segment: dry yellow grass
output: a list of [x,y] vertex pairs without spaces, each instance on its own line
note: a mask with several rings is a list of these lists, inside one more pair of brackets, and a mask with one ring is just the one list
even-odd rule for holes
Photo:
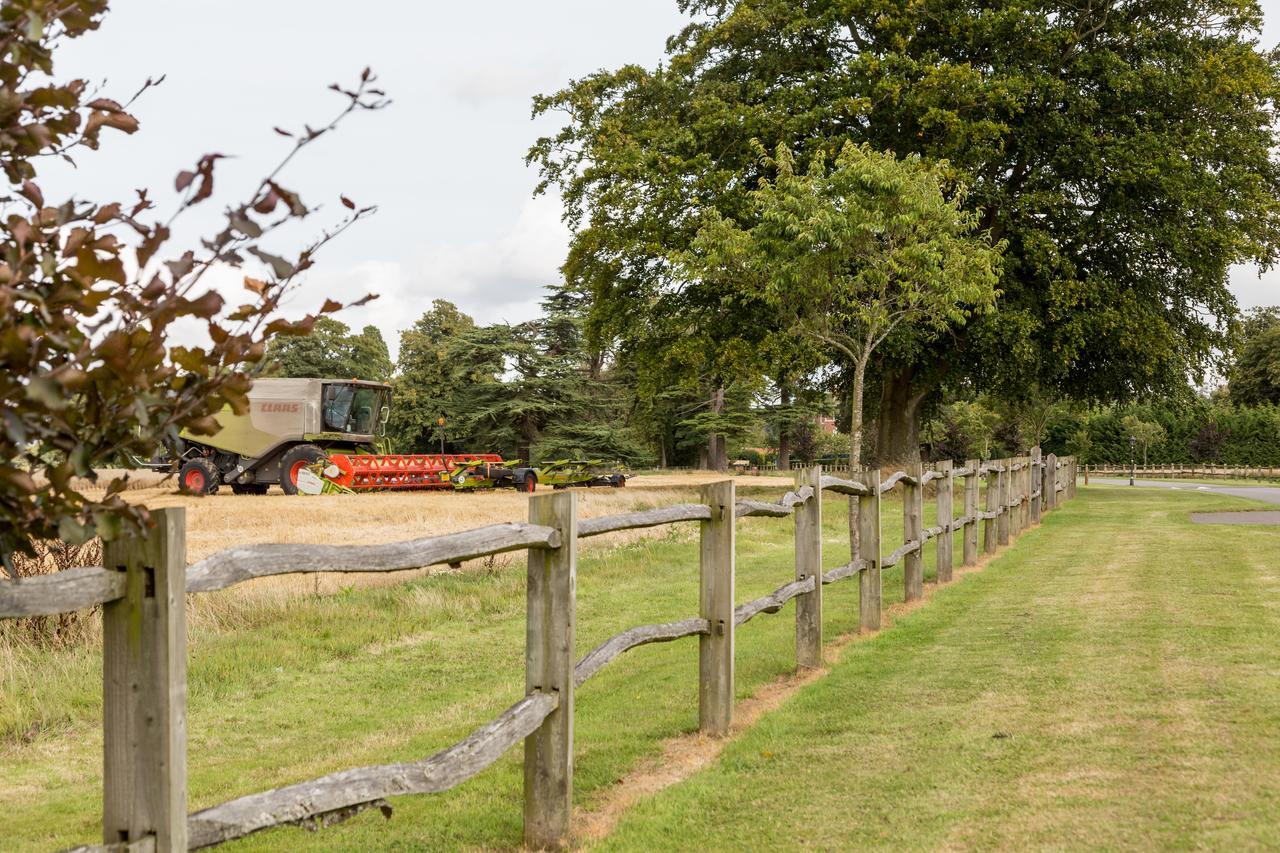
[[[226,488],[213,496],[195,497],[178,494],[175,481],[152,471],[133,471],[125,499],[154,508],[181,506],[187,509],[187,560],[192,563],[220,550],[237,545],[271,543],[364,544],[399,541],[460,531],[485,525],[527,519],[527,495],[507,490],[470,493],[438,492],[380,492],[351,495],[286,496],[276,487],[266,496],[233,495]],[[697,486],[726,477],[717,472],[683,472],[637,476],[623,489],[579,489],[579,516],[588,518],[696,499]],[[351,585],[382,585],[445,569],[437,568],[388,574],[333,574],[268,578],[238,586],[228,595],[272,599],[300,594],[332,592]],[[663,529],[628,531],[589,540],[587,547],[614,545],[647,536],[691,535],[691,528]],[[740,488],[762,486],[786,490],[791,478],[761,475],[734,477]],[[123,471],[103,470],[96,485],[84,480],[78,483],[89,495]],[[522,560],[522,555],[516,554],[495,557],[500,565]]]

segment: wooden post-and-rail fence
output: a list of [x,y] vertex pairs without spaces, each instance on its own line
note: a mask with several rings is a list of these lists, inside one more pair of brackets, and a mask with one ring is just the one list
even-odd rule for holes
[[1138,478],[1151,479],[1245,479],[1280,480],[1280,466],[1227,466],[1205,463],[1169,463],[1165,464],[1144,464],[1132,466],[1124,464],[1091,464],[1082,466],[1086,484],[1090,475],[1114,478],[1128,478],[1131,473]]
[[[524,741],[524,842],[534,849],[566,846],[572,826],[574,691],[621,654],[640,645],[699,637],[699,725],[702,732],[719,737],[729,733],[734,715],[734,639],[736,630],[761,613],[776,613],[795,598],[797,666],[822,665],[823,586],[857,576],[859,624],[867,632],[882,627],[882,572],[902,564],[906,601],[922,597],[924,545],[936,538],[937,579],[944,584],[953,577],[952,533],[961,532],[961,565],[979,560],[979,523],[986,554],[1075,493],[1075,462],[1036,452],[1022,458],[910,467],[882,479],[879,470],[864,470],[845,480],[813,468],[798,473],[795,489],[773,502],[737,498],[732,479],[703,486],[699,502],[579,520],[574,491],[530,497],[529,522],[493,525],[463,532],[380,545],[254,545],[229,548],[186,567],[184,508],[154,510],[155,526],[144,535],[109,543],[100,566],[0,583],[0,619],[47,615],[103,604],[104,726],[103,846],[89,849],[175,851],[204,848],[282,824],[308,824],[378,806],[388,810],[387,797],[442,792],[476,775],[517,744]],[[253,578],[286,573],[396,571],[462,561],[515,550],[528,550],[525,696],[460,742],[418,761],[355,768],[239,798],[187,814],[185,595],[222,589]],[[700,525],[699,612],[680,621],[637,626],[615,635],[574,661],[578,540],[615,531],[697,521]],[[795,518],[795,575],[766,596],[735,604],[735,536],[740,517]],[[847,564],[823,571],[821,495],[826,490],[858,499],[859,551]],[[881,497],[900,484],[904,491],[904,542],[882,557]],[[936,480],[937,526],[923,527],[925,486]],[[962,481],[962,515],[954,515],[954,481]],[[987,481],[986,511],[979,509],[980,479]]]

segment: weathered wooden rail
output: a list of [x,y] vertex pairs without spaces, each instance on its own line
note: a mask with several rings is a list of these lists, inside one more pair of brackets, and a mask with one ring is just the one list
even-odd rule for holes
[[1205,464],[1170,463],[1161,465],[1132,466],[1120,464],[1091,464],[1082,466],[1086,484],[1089,476],[1118,477],[1129,477],[1132,472],[1137,478],[1152,479],[1251,479],[1280,480],[1280,467],[1268,466],[1226,466]]
[[[104,721],[103,846],[82,850],[182,850],[203,848],[284,824],[322,825],[374,806],[390,812],[387,797],[443,792],[480,773],[513,746],[524,741],[524,842],[533,849],[567,845],[572,808],[574,692],[619,656],[641,645],[699,637],[699,718],[701,731],[718,737],[729,733],[734,713],[734,631],[761,614],[776,613],[795,600],[797,666],[821,666],[823,586],[857,576],[860,628],[870,631],[881,628],[882,572],[901,563],[906,601],[922,597],[924,545],[936,539],[937,581],[944,584],[953,578],[953,533],[961,532],[963,566],[977,561],[980,523],[987,554],[1075,492],[1075,460],[1031,456],[987,462],[940,463],[927,472],[917,463],[882,480],[879,470],[866,470],[842,479],[814,468],[798,473],[796,487],[774,502],[737,498],[732,479],[704,486],[699,502],[579,521],[576,492],[531,497],[529,521],[373,546],[261,545],[233,547],[186,566],[184,509],[159,509],[147,535],[108,544],[103,566],[0,583],[0,618],[17,618],[103,605]],[[303,572],[401,571],[513,551],[527,549],[526,691],[508,710],[458,743],[418,761],[349,769],[187,813],[185,594],[218,590],[255,578]],[[574,660],[577,555],[579,539],[621,530],[697,521],[701,525],[699,614],[672,622],[631,627]],[[736,605],[734,596],[737,519],[746,517],[795,518],[795,575],[766,596]],[[859,552],[844,565],[822,570],[822,491],[852,496],[858,502]],[[882,558],[881,496],[900,484],[904,492],[904,543]],[[936,483],[937,525],[923,528],[923,503],[928,483]],[[957,479],[963,481],[961,516],[952,511]],[[986,479],[986,510],[979,509],[980,479]]]

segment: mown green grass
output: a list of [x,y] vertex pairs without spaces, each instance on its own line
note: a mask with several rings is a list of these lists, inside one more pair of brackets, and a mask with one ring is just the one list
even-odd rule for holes
[[[193,636],[189,662],[189,790],[192,809],[353,766],[418,759],[456,741],[500,712],[523,694],[524,565],[514,562],[504,567],[429,577],[396,586],[305,598],[246,613],[238,630]],[[0,812],[5,813],[5,849],[47,849],[96,840],[99,836],[101,767],[99,651],[85,648],[25,653],[6,665],[0,707]],[[665,738],[697,729],[696,640],[636,649],[577,692],[575,798],[587,806],[643,757],[656,754]],[[482,775],[445,795],[399,798],[389,824],[374,810],[316,835],[289,827],[239,842],[244,849],[366,849],[391,845],[414,849],[517,845],[521,838],[521,752],[518,748]],[[577,609],[579,654],[625,627],[697,615],[697,525],[686,525],[672,534],[612,549],[588,549],[580,560]],[[770,591],[793,576],[793,521],[749,518],[739,525],[737,599],[742,602]],[[759,617],[737,634],[737,690],[740,697],[794,668],[794,617],[790,606],[780,615]],[[825,629],[832,636],[856,627],[856,584],[828,586]],[[847,561],[845,499],[831,496],[825,502],[826,567]],[[901,503],[884,502],[885,551],[901,538]],[[901,600],[901,573],[885,573],[885,602]],[[780,490],[749,492],[754,497],[776,497]]]
[[1280,528],[1192,525],[1187,512],[1257,505],[1203,493],[1096,487],[1085,490],[1004,554],[868,641],[852,644],[826,678],[804,689],[728,747],[714,766],[636,806],[602,847],[612,850],[820,848],[1277,849],[1280,834]]

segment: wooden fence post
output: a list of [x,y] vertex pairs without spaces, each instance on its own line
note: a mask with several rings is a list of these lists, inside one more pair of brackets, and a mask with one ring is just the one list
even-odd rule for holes
[[998,545],[1003,546],[1009,544],[1009,529],[1010,525],[1009,504],[1009,497],[1011,493],[1010,479],[1012,474],[1010,470],[1012,461],[1009,457],[998,461],[1001,470],[997,474],[997,541]]
[[734,708],[735,507],[736,496],[734,480],[727,480],[705,485],[701,491],[702,500],[711,508],[712,519],[701,523],[700,576],[700,616],[710,623],[710,633],[699,637],[700,659],[699,708],[700,731],[715,736],[727,736],[732,725]]
[[104,545],[104,566],[126,573],[125,597],[103,604],[103,722],[104,728],[103,839],[106,844],[136,844],[153,838],[155,851],[187,851],[186,753],[185,508],[167,508],[152,511],[153,526],[138,536],[126,536]]
[[868,489],[868,494],[858,496],[859,558],[865,562],[863,570],[859,575],[859,596],[860,628],[865,631],[879,630],[881,626],[882,596],[881,559],[880,469],[867,469],[862,472],[861,481]]
[[986,479],[986,488],[985,511],[990,517],[984,519],[983,532],[983,552],[989,554],[996,552],[997,539],[999,492],[999,473],[995,468],[999,467],[998,460],[991,460],[985,464],[993,469],[988,471]]
[[1030,453],[1025,459],[1024,482],[1024,528],[1030,528],[1032,524],[1032,496],[1035,491],[1035,467]]
[[1011,513],[1009,529],[1011,538],[1016,536],[1021,532],[1023,525],[1023,512],[1026,506],[1022,490],[1022,486],[1024,479],[1023,457],[1016,457],[1012,461],[1017,470],[1011,472],[1010,488],[1012,493],[1010,503],[1015,504],[1011,509]]
[[978,525],[980,474],[981,460],[966,460],[965,467],[970,473],[964,478],[964,515],[962,555],[963,565],[972,565],[977,561],[978,541]]
[[1031,450],[1031,462],[1028,483],[1028,489],[1031,494],[1030,501],[1030,524],[1039,524],[1041,515],[1041,508],[1043,495],[1040,484],[1042,479],[1041,472],[1043,467],[1042,450],[1037,446]]
[[796,649],[798,666],[812,668],[821,667],[823,642],[822,623],[822,505],[821,465],[797,473],[795,478],[797,489],[806,485],[812,488],[813,496],[795,509],[795,576],[798,581],[811,576],[815,584],[812,591],[796,597]]
[[903,556],[904,573],[904,600],[908,602],[923,599],[923,548],[924,544],[923,527],[923,464],[913,463],[906,466],[907,477],[915,479],[915,486],[904,479],[904,544],[914,541],[919,543],[919,547]]
[[1032,460],[1029,453],[1021,459],[1023,466],[1019,478],[1020,485],[1021,507],[1020,532],[1030,527],[1031,521],[1032,466]]
[[954,485],[953,464],[950,460],[937,463],[937,471],[943,475],[937,481],[937,524],[941,529],[936,541],[936,579],[939,584],[950,582],[953,576],[953,538],[951,525],[953,517],[953,491]]
[[1076,495],[1076,490],[1078,471],[1077,458],[1073,456],[1069,458],[1069,477],[1067,487],[1067,499],[1074,499]]
[[1012,460],[1012,466],[1018,469],[1010,471],[1010,487],[1011,491],[1010,502],[1015,505],[1011,508],[1011,514],[1009,530],[1011,540],[1020,533],[1022,528],[1022,513],[1025,505],[1023,500],[1022,487],[1023,478],[1022,457],[1017,457]]
[[1043,481],[1044,501],[1044,509],[1051,512],[1056,506],[1056,485],[1058,481],[1057,458],[1055,454],[1050,454],[1046,457]]
[[524,846],[534,849],[561,848],[568,846],[572,811],[574,683],[576,617],[577,495],[572,490],[560,493],[536,496],[529,499],[529,522],[559,529],[562,545],[554,549],[529,549],[527,566],[526,692],[556,693],[558,706],[525,741],[524,762]]

